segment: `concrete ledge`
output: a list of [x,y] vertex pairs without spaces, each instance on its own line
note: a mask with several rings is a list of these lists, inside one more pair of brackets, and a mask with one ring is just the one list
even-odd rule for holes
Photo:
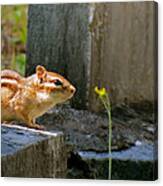
[[2,150],[1,153],[1,157],[2,177],[27,177],[50,178],[63,178],[66,176],[67,166],[67,153],[66,151],[63,133],[59,132],[58,133],[54,133],[27,128],[22,126],[2,124],[1,129],[1,146]]
[[[155,149],[155,145],[151,144],[143,143],[143,144],[131,147],[125,150],[117,151],[113,151],[112,154],[112,180],[144,180],[153,181],[157,179],[158,179],[158,166],[157,153]],[[106,152],[101,153],[97,153],[93,151],[81,151],[79,152],[71,155],[71,159],[68,162],[68,168],[69,168],[67,176],[69,178],[74,178],[79,179],[77,178],[92,179],[108,179],[108,167],[109,163],[108,158],[110,157],[108,153]],[[74,162],[78,162],[76,164],[72,163]]]

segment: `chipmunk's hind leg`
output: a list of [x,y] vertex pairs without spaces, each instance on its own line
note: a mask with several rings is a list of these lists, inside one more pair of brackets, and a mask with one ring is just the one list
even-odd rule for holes
[[15,125],[18,123],[15,121],[9,121],[5,120],[1,122],[3,123],[2,124]]

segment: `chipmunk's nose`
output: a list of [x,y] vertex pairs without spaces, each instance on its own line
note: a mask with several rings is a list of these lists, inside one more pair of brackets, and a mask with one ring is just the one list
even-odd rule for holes
[[76,91],[76,90],[74,86],[70,85],[70,91],[73,95]]

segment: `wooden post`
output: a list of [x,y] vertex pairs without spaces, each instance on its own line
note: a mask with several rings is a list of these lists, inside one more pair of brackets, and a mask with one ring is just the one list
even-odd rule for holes
[[56,4],[51,5],[29,5],[28,22],[28,29],[27,52],[27,75],[34,73],[35,66],[39,64],[44,65],[48,69],[60,73],[69,80],[77,87],[77,91],[76,96],[72,99],[72,104],[79,108],[86,108],[87,89],[88,73],[90,58],[86,53],[88,53],[90,46],[90,34],[88,33],[89,17],[89,8],[88,4]]
[[100,110],[100,105],[94,92],[94,86],[99,86],[108,88],[111,96],[111,100],[113,104],[122,103],[137,103],[145,101],[153,102],[157,99],[155,82],[157,78],[156,72],[157,66],[157,4],[154,2],[118,2],[114,3],[99,3],[77,4],[37,5],[31,5],[29,8],[28,33],[27,52],[27,73],[28,75],[34,72],[34,67],[38,64],[44,65],[51,70],[55,70],[69,79],[77,87],[77,92],[73,100],[73,106],[80,109],[89,108],[96,111]]

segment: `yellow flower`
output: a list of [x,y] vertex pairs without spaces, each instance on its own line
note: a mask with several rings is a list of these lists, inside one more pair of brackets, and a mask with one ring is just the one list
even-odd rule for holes
[[103,88],[100,89],[96,86],[94,90],[98,95],[102,97],[106,95],[106,90],[107,89]]

